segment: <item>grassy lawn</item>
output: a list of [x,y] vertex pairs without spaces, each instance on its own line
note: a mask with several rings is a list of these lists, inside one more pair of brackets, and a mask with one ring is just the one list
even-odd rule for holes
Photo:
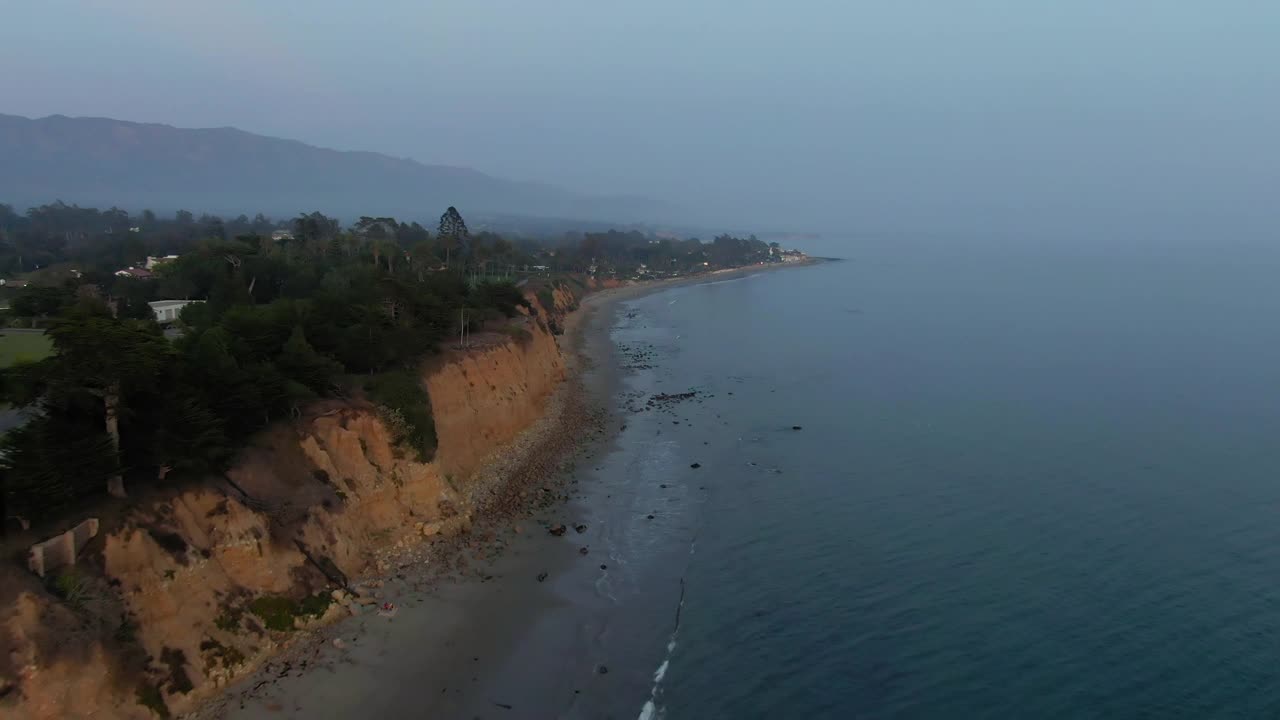
[[0,332],[0,368],[8,367],[20,360],[33,361],[41,359],[50,354],[52,347],[50,339],[43,334],[24,332],[20,333],[12,332]]

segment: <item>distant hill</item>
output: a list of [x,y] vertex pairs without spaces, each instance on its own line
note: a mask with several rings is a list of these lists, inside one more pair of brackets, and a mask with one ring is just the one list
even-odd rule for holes
[[72,118],[58,115],[37,119],[0,114],[0,202],[22,207],[59,200],[83,205],[164,211],[187,209],[197,212],[293,214],[314,209],[348,218],[363,214],[430,219],[452,204],[466,214],[504,214],[623,222],[663,220],[670,209],[655,201],[629,197],[593,197],[539,183],[504,180],[467,168],[424,164],[371,152],[338,151],[227,128],[189,129],[100,118]]

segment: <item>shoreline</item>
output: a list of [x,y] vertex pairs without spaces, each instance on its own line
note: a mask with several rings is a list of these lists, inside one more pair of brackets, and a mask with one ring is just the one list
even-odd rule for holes
[[[761,272],[820,263],[816,258],[802,262],[740,268],[598,290],[581,299],[579,309],[566,317],[561,349],[567,370],[538,421],[487,461],[476,477],[479,490],[470,534],[408,549],[390,549],[382,556],[390,572],[363,581],[380,599],[397,604],[394,618],[365,614],[343,619],[294,639],[286,649],[206,703],[189,717],[216,718],[415,716],[429,713],[451,718],[484,707],[509,710],[502,717],[532,717],[519,709],[513,714],[501,698],[488,698],[486,687],[510,670],[512,651],[549,610],[567,606],[556,579],[594,562],[582,563],[592,537],[572,528],[588,513],[577,493],[579,462],[608,455],[625,424],[615,396],[623,373],[610,336],[619,304],[673,288],[745,277]],[[566,677],[596,670],[551,649],[545,661],[561,663]],[[565,537],[551,537],[546,527],[562,523],[570,527]]]

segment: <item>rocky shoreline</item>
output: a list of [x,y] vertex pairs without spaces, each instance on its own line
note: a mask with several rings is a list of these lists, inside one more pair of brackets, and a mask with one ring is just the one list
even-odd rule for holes
[[[562,346],[567,374],[546,405],[543,415],[515,440],[490,454],[466,484],[465,500],[472,512],[465,532],[449,538],[434,535],[423,542],[402,542],[379,553],[375,573],[357,584],[379,605],[390,602],[391,612],[374,613],[358,608],[351,618],[300,633],[280,653],[192,716],[201,718],[308,717],[317,694],[330,693],[355,702],[361,691],[339,692],[341,673],[358,673],[357,668],[378,666],[398,633],[419,634],[427,644],[433,637],[446,648],[465,644],[469,649],[426,653],[426,658],[403,659],[391,673],[412,670],[423,677],[444,677],[442,691],[460,692],[456,659],[475,651],[473,682],[484,675],[493,656],[524,628],[503,626],[501,616],[477,638],[473,606],[487,604],[501,608],[555,603],[555,599],[537,594],[544,581],[554,580],[559,570],[590,552],[588,545],[564,541],[584,533],[587,526],[575,520],[571,505],[576,464],[601,452],[625,424],[612,396],[619,371],[608,328],[617,303],[679,285],[718,281],[773,268],[752,267],[701,276],[646,283],[599,291],[585,298],[580,309],[566,317]],[[513,617],[529,613],[498,611],[495,615]],[[451,634],[462,626],[469,628],[463,637]],[[394,682],[390,677],[370,684]]]

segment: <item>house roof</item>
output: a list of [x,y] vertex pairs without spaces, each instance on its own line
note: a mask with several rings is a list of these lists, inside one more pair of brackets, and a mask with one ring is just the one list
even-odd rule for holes
[[176,307],[181,307],[193,303],[201,303],[205,301],[201,300],[160,300],[148,302],[148,306],[155,310]]
[[130,267],[125,269],[120,270],[115,273],[118,276],[131,276],[136,278],[145,279],[154,277],[153,273],[143,268]]

